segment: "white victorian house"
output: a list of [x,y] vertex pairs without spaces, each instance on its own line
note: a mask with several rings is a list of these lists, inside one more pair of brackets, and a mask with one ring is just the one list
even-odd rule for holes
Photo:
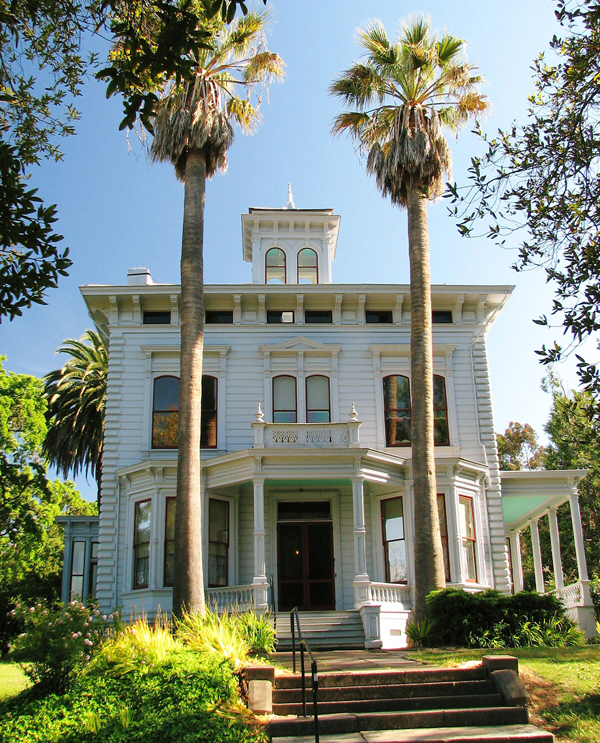
[[[361,618],[367,647],[403,647],[411,610],[414,576],[411,441],[410,296],[409,285],[334,284],[331,277],[341,219],[330,209],[295,209],[291,203],[284,209],[253,208],[242,216],[243,258],[252,265],[252,284],[207,286],[202,415],[202,482],[205,580],[208,598],[215,606],[319,612],[345,612]],[[68,520],[63,594],[95,592],[104,611],[123,605],[126,615],[170,610],[173,574],[178,405],[180,287],[153,282],[148,269],[132,269],[126,285],[81,287],[92,319],[110,346],[101,511],[98,537],[89,519]],[[538,591],[545,589],[538,541],[535,537],[538,518],[549,515],[558,590],[590,634],[593,624],[576,487],[585,471],[499,473],[485,336],[513,290],[511,286],[432,286],[437,486],[447,584],[473,590],[493,587],[505,593],[522,588],[519,531],[532,524]],[[570,501],[581,581],[565,589],[562,579],[556,507]]]

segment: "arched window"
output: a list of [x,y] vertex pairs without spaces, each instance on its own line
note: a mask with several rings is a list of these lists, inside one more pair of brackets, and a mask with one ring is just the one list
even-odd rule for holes
[[273,378],[273,422],[278,423],[293,423],[297,422],[296,379],[291,376],[284,375]]
[[179,378],[172,376],[163,376],[155,379],[154,384],[152,425],[152,448],[161,449],[177,448],[179,404]]
[[318,284],[318,260],[316,252],[309,248],[305,248],[299,251],[297,260],[298,278],[298,284]]
[[201,448],[217,448],[217,390],[218,381],[215,377],[203,376],[202,381],[201,425]]
[[[155,378],[154,387],[152,425],[152,449],[167,449],[178,448],[179,386],[179,378],[171,376]],[[201,448],[217,448],[217,379],[209,376],[202,377],[201,430]]]
[[449,438],[447,402],[444,376],[434,375],[433,379],[434,385],[434,439],[435,445],[449,446]]
[[265,258],[265,283],[286,283],[286,259],[284,251],[279,248],[272,248],[267,251]]
[[411,446],[411,419],[410,386],[408,377],[399,375],[394,375],[383,378],[384,394],[385,425],[386,437],[386,446]]
[[326,423],[330,422],[330,401],[329,378],[321,375],[314,375],[306,378],[306,419],[307,423]]

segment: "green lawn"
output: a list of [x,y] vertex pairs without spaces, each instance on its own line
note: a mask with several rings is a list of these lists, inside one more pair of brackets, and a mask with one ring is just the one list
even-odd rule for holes
[[3,700],[18,693],[30,685],[29,681],[21,669],[16,664],[4,661],[0,661],[0,700]]
[[483,655],[506,653],[518,657],[523,680],[531,696],[532,722],[553,732],[559,742],[575,741],[579,743],[598,743],[600,739],[600,645],[587,647],[510,649],[502,651],[480,650],[425,650],[410,654],[414,659],[438,665],[455,665],[471,660],[479,660]]

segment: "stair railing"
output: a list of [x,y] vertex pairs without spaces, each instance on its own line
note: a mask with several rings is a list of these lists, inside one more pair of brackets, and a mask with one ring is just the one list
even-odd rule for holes
[[290,622],[292,642],[293,673],[296,674],[296,645],[295,632],[297,627],[299,649],[300,649],[301,676],[302,684],[302,703],[303,717],[306,717],[306,689],[304,652],[306,651],[309,657],[311,665],[311,678],[313,701],[314,729],[315,733],[315,743],[319,743],[319,728],[317,703],[318,683],[318,673],[317,664],[311,651],[309,643],[302,636],[299,618],[298,608],[296,606],[290,613]]
[[269,610],[273,619],[273,628],[276,639],[277,636],[277,614],[275,606],[274,589],[274,581],[272,573],[269,580]]

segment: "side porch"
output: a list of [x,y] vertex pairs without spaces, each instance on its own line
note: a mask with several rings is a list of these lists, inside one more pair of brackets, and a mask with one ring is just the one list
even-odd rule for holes
[[[521,543],[521,534],[525,529],[530,528],[536,592],[547,593],[540,540],[539,523],[542,518],[548,518],[554,580],[554,587],[549,590],[561,599],[570,617],[584,630],[588,638],[596,636],[595,616],[586,561],[584,537],[577,488],[578,482],[586,476],[587,470],[568,470],[562,471],[543,470],[539,471],[501,471],[504,516],[511,563],[513,592],[517,593],[524,588]],[[557,513],[557,509],[567,502],[569,506],[577,567],[577,581],[565,586],[561,553],[561,538]]]

